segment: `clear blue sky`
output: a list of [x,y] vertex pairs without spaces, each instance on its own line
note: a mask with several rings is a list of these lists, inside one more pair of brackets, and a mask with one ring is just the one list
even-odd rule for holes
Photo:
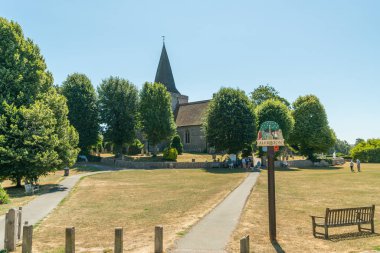
[[299,95],[316,94],[325,106],[331,127],[335,130],[338,137],[353,143],[357,137],[366,138],[380,137],[380,31],[380,0],[312,0],[224,1],[207,1],[203,0],[177,1],[75,0],[20,0],[14,1],[0,0],[0,16],[16,21],[22,26],[24,33],[38,44],[57,85],[61,84],[68,74],[75,72],[85,73],[96,87],[105,78],[114,75],[128,79],[139,87],[146,81],[153,81],[161,50],[162,42],[161,35],[166,35],[166,44],[177,88],[181,93],[189,96],[191,101],[208,99],[222,86],[238,87],[248,93],[261,84],[269,84],[275,87],[282,96],[293,102]]

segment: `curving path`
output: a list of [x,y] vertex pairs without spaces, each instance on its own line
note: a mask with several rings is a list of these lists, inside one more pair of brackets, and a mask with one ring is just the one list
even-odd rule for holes
[[[106,171],[101,171],[85,173],[76,175],[70,176],[61,181],[58,186],[54,188],[49,192],[41,195],[35,198],[23,207],[22,222],[28,221],[29,225],[34,225],[47,216],[52,210],[56,208],[59,203],[65,198],[76,184],[81,178],[86,176],[105,172],[119,169],[111,169],[107,167],[99,165],[90,165],[104,169]],[[5,215],[1,215],[0,218],[0,249],[3,249],[4,245]]]
[[175,253],[225,253],[225,248],[233,231],[238,223],[241,214],[252,189],[256,182],[259,174],[258,172],[253,172],[248,175],[248,177],[231,193],[213,210],[207,215],[197,224],[182,238],[177,241],[177,248],[171,252]]

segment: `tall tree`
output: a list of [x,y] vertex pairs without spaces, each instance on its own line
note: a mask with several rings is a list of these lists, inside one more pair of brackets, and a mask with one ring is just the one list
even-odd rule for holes
[[103,80],[98,88],[99,100],[99,106],[101,119],[101,123],[105,124],[105,136],[115,144],[116,154],[118,155],[122,153],[123,145],[132,143],[135,137],[135,133],[137,125],[138,103],[138,91],[135,85],[134,85],[127,80],[117,77],[110,77],[110,78]]
[[332,154],[334,152],[341,153],[347,156],[352,148],[352,146],[345,140],[336,139],[336,141],[335,145],[331,148],[330,147],[329,153]]
[[169,93],[164,85],[160,83],[150,83],[146,82],[143,87],[140,93],[140,117],[142,130],[152,146],[156,147],[160,142],[170,140],[176,131],[176,127],[173,114],[171,107],[171,97]]
[[67,103],[69,110],[68,116],[71,123],[79,133],[79,147],[81,148],[81,152],[85,154],[89,153],[91,146],[96,145],[97,143],[99,131],[99,122],[97,102],[97,95],[88,77],[83,74],[75,73],[68,76],[63,83],[61,91],[63,95],[67,98]]
[[243,91],[238,89],[226,88],[221,88],[213,97],[209,105],[206,118],[204,124],[204,128],[207,140],[210,146],[214,146],[216,150],[221,151],[227,150],[230,153],[236,153],[242,150],[247,145],[251,145],[257,136],[256,125],[256,119],[253,105]]
[[255,106],[257,106],[268,100],[278,100],[285,104],[288,107],[290,107],[290,104],[286,99],[279,96],[279,92],[273,87],[267,84],[268,85],[261,85],[252,92],[251,93],[251,98]]
[[[17,186],[21,186],[21,180],[24,179],[36,181],[41,176],[66,166],[72,166],[76,159],[78,151],[76,145],[78,142],[78,136],[73,126],[70,125],[67,116],[67,108],[64,97],[57,94],[53,88],[50,92],[44,94],[32,104],[28,106],[22,106],[18,108],[13,104],[9,105],[4,101],[2,105],[2,113],[0,119],[0,178],[6,178],[17,182]],[[54,103],[58,100],[61,103]]]
[[283,134],[284,139],[287,140],[292,132],[294,125],[294,120],[291,114],[291,112],[286,105],[281,102],[277,100],[268,100],[257,106],[255,112],[256,112],[257,122],[258,128],[264,121],[274,121],[278,123]]
[[291,135],[291,142],[299,148],[301,154],[305,155],[312,159],[314,158],[314,154],[320,152],[327,152],[329,148],[335,144],[336,137],[333,131],[329,126],[326,113],[324,108],[317,97],[313,95],[308,95],[304,96],[300,96],[293,104],[294,111],[293,112],[295,123],[294,129]]
[[24,37],[21,27],[16,23],[0,17],[0,99],[0,103],[5,100],[9,104],[13,103],[17,106],[31,104],[37,97],[39,93],[45,92],[52,86],[53,80],[51,73],[47,71],[47,67],[43,57],[40,53],[38,46],[34,44],[32,40]]

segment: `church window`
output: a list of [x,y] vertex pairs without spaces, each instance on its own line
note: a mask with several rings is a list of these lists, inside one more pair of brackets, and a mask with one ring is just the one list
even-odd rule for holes
[[185,143],[190,143],[190,134],[189,130],[186,130],[185,133]]

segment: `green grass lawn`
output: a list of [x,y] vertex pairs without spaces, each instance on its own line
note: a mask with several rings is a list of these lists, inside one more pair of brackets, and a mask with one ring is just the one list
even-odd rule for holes
[[114,227],[125,227],[125,238],[124,242],[125,252],[151,252],[153,245],[153,237],[154,225],[164,225],[164,235],[165,247],[171,245],[175,239],[185,234],[188,229],[218,203],[245,178],[246,174],[240,170],[218,170],[188,169],[180,170],[173,169],[169,170],[145,170],[123,171],[94,175],[84,178],[66,200],[46,219],[35,229],[33,241],[37,252],[62,252],[64,243],[64,229],[68,226],[76,226],[77,251],[92,252],[101,252],[112,248],[113,243]]
[[[350,236],[350,233],[357,233],[357,226],[329,229],[329,234],[333,236],[331,240],[318,239],[313,237],[312,232],[310,215],[324,216],[325,208],[344,208],[376,205],[375,224],[375,231],[380,233],[380,164],[362,164],[362,173],[351,173],[347,163],[344,167],[305,169],[293,169],[276,171],[276,193],[278,242],[285,252],[358,252],[379,249],[380,243],[380,235],[364,237]],[[240,238],[249,233],[252,241],[251,246],[254,252],[276,252],[269,241],[268,231],[267,186],[267,172],[263,171],[255,188],[250,197],[239,225],[234,234],[229,245],[230,252],[238,252]]]

